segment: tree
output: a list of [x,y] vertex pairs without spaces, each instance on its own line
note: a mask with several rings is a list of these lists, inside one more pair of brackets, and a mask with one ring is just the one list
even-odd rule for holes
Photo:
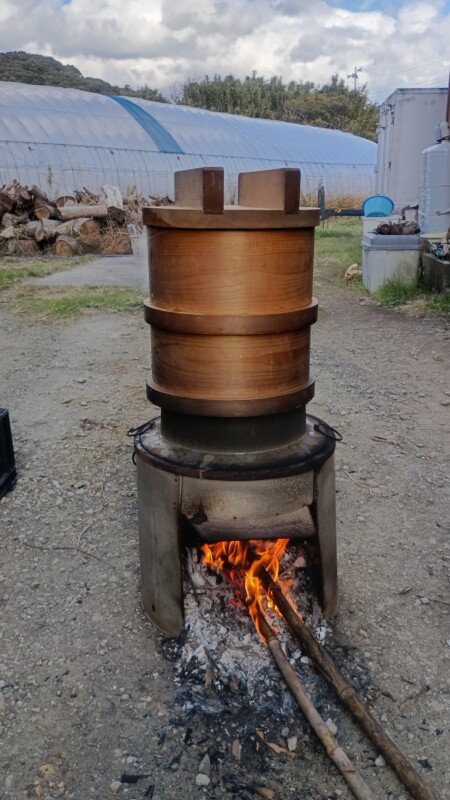
[[202,80],[187,80],[178,103],[212,110],[263,118],[282,120],[348,131],[373,140],[376,136],[376,126],[378,119],[378,107],[368,100],[366,87],[352,89],[337,75],[333,75],[328,83],[320,87],[311,82],[293,81],[285,85],[278,76],[267,80],[254,72],[243,80],[230,75],[223,78],[216,74],[211,80],[208,75]]
[[165,99],[158,91],[147,86],[134,90],[130,86],[119,87],[97,78],[84,77],[80,71],[72,65],[64,65],[54,58],[20,51],[0,53],[0,80],[19,82],[38,85],[46,85],[80,89],[91,92],[104,94],[129,95],[165,103]]
[[[138,88],[135,90],[130,90],[131,96],[136,96],[149,101],[163,102],[167,102],[161,93],[157,89],[153,89],[146,84],[142,87]],[[128,91],[130,88],[129,86],[125,85],[124,89]]]

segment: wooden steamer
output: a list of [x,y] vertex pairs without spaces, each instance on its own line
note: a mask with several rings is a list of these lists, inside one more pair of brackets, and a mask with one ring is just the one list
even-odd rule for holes
[[[300,174],[296,169],[240,174],[238,206],[223,207],[223,170],[218,167],[175,173],[175,207],[144,209],[144,221],[149,227],[150,296],[145,305],[145,317],[152,327],[152,377],[148,384],[148,398],[165,412],[221,418],[224,446],[228,440],[227,431],[239,429],[239,425],[224,422],[222,418],[257,417],[283,413],[304,407],[315,391],[309,376],[310,326],[317,318],[317,303],[312,296],[314,227],[320,221],[317,209],[299,210]],[[244,449],[258,446],[257,424],[252,443],[244,434]],[[291,432],[295,438],[304,430],[304,413],[301,424],[297,421]],[[185,425],[176,427],[178,437],[186,429]],[[190,420],[189,431],[201,422]],[[234,435],[233,446],[239,445]]]
[[175,173],[175,206],[144,209],[144,223],[148,226],[150,295],[145,304],[145,318],[151,327],[152,374],[147,383],[147,398],[161,409],[161,418],[135,436],[138,490],[143,608],[153,622],[168,635],[177,635],[183,626],[183,599],[179,543],[259,538],[316,538],[321,560],[321,599],[326,614],[334,614],[337,605],[333,441],[327,425],[306,415],[305,405],[315,392],[309,369],[310,327],[317,319],[317,302],[312,296],[314,228],[319,222],[318,209],[299,209],[300,171],[287,168],[239,175],[238,205],[224,207],[224,177],[222,168],[205,168]]

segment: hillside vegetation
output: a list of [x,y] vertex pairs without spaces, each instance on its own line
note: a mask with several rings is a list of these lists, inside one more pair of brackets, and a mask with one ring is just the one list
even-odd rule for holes
[[111,95],[112,94],[140,97],[144,99],[165,102],[165,98],[158,91],[147,86],[134,90],[130,86],[119,87],[97,78],[85,77],[74,65],[65,65],[51,57],[21,52],[0,53],[0,80],[18,82],[37,85],[45,85],[79,89],[96,93]]

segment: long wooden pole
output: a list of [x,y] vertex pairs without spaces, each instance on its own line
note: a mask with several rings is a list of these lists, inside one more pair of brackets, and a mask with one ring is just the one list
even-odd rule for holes
[[358,721],[377,749],[391,766],[405,786],[416,800],[438,800],[438,798],[419,776],[412,765],[372,716],[326,651],[315,638],[286,598],[280,587],[272,578],[266,570],[262,568],[257,571],[269,596],[289,625],[297,638],[305,648],[323,674],[336,691],[339,698]]
[[301,710],[323,745],[330,759],[340,771],[355,796],[359,800],[374,800],[374,796],[369,788],[333,735],[318,712],[283,652],[278,639],[261,611],[258,611],[258,620],[259,628],[285,681]]

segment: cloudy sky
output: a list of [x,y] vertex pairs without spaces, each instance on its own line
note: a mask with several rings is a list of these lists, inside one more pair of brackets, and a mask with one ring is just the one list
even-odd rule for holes
[[276,75],[285,80],[310,80],[316,83],[326,82],[335,71],[345,78],[358,67],[358,85],[367,83],[369,94],[374,101],[381,101],[398,86],[447,86],[450,63],[450,0],[283,0],[0,0],[0,52],[21,50],[53,56],[64,63],[74,64],[85,75],[102,78],[118,85],[140,86],[147,84],[170,96],[188,78],[200,79],[205,75],[230,74],[243,77],[255,70],[266,78]]

